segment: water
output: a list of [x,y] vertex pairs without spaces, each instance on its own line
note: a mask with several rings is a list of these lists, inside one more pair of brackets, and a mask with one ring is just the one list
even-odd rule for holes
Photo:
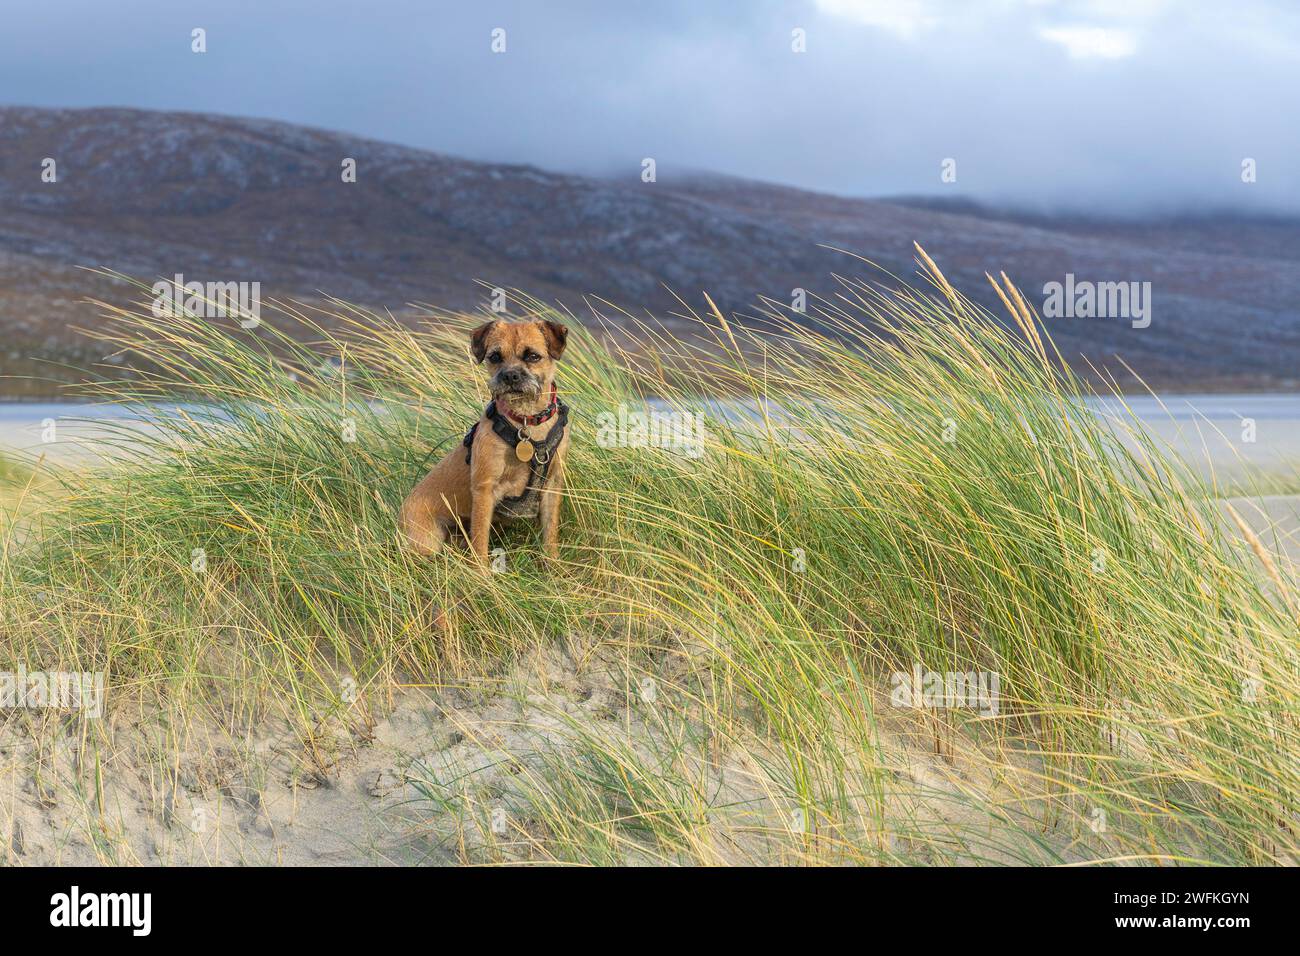
[[[1149,396],[1136,396],[1126,399],[1129,408],[1142,419],[1149,422],[1171,419],[1178,422],[1187,422],[1202,419],[1218,422],[1236,422],[1244,418],[1251,418],[1257,421],[1300,421],[1300,394],[1234,394],[1180,395],[1157,398]],[[1110,398],[1089,400],[1088,405],[1106,412],[1123,411],[1117,400]]]
[[[1262,393],[1167,396],[1161,400],[1148,396],[1134,396],[1126,402],[1156,436],[1169,443],[1181,455],[1226,478],[1256,469],[1293,476],[1300,468],[1300,394]],[[136,414],[129,406],[47,402],[41,403],[0,402],[0,450],[20,450],[29,455],[45,455],[51,460],[70,461],[89,454],[86,443],[116,427],[129,426]],[[1114,398],[1091,399],[1088,404],[1103,416],[1123,414],[1123,409]]]

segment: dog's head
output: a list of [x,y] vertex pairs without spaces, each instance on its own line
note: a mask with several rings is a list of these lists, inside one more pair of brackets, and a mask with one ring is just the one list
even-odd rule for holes
[[489,390],[493,396],[514,403],[526,403],[549,397],[556,363],[564,352],[568,331],[565,325],[547,320],[512,322],[492,320],[471,332],[471,351],[476,361],[487,366]]

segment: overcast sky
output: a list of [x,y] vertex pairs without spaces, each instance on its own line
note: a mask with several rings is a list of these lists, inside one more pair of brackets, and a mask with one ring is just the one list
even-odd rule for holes
[[[523,0],[519,2],[427,0],[64,0],[54,4],[5,1],[0,23],[0,103],[48,106],[126,106],[260,116],[337,129],[483,160],[525,162],[560,170],[637,176],[643,157],[655,157],[661,179],[685,168],[705,169],[854,195],[928,194],[1095,210],[1232,209],[1300,211],[1300,5],[1290,0],[716,0]],[[191,30],[206,29],[207,53],[191,53]],[[1242,184],[1241,165],[1255,159],[1258,182]],[[941,182],[942,162],[955,159],[956,182]],[[492,31],[505,30],[505,53],[492,52]],[[807,52],[793,52],[794,31],[802,29]]]

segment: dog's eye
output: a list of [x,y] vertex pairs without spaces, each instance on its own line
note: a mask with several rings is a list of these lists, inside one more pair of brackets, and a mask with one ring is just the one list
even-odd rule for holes
[[488,355],[488,361],[492,364],[497,364],[501,362],[502,356],[500,351],[494,351]]
[[540,360],[541,356],[537,353],[531,350],[526,352],[523,356],[524,361],[531,364]]

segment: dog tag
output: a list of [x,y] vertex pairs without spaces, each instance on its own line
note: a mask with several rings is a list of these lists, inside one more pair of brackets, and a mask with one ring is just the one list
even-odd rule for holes
[[522,462],[530,462],[534,456],[534,447],[530,440],[525,439],[521,439],[515,447],[515,453],[518,460]]

